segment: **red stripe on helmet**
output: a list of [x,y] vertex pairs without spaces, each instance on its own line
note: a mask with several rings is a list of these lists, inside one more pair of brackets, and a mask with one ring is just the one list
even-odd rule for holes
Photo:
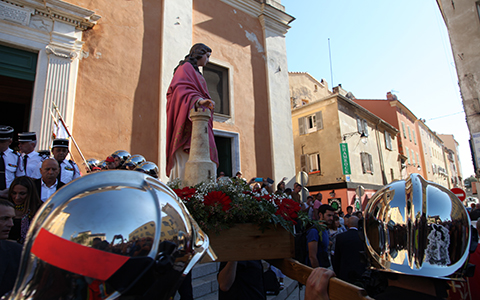
[[81,245],[71,241],[62,238],[42,228],[36,238],[32,247],[31,252],[42,260],[52,265],[67,271],[89,277],[105,281],[115,273],[129,258],[129,257],[107,252]]

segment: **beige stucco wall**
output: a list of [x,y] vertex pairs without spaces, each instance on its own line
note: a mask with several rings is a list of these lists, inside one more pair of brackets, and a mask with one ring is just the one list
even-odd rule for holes
[[115,150],[123,149],[135,154],[143,154],[147,160],[157,161],[158,146],[159,92],[161,30],[162,1],[147,0],[119,1],[113,5],[111,1],[94,1],[70,0],[71,3],[95,10],[103,18],[94,28],[84,33],[84,54],[80,63],[75,102],[73,132],[76,139],[87,158],[92,157],[103,159]]
[[301,100],[311,102],[326,97],[332,94],[328,89],[328,83],[323,79],[319,81],[314,78],[306,72],[289,72],[289,84],[290,96],[292,100],[292,103],[296,103],[296,105],[301,106],[303,101]]

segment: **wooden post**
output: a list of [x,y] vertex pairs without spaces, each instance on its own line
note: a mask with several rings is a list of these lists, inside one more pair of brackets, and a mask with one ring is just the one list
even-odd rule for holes
[[[330,300],[342,300],[346,299],[351,300],[374,300],[368,296],[365,290],[361,288],[336,278],[331,278],[329,282],[329,288],[328,292]],[[304,265],[293,259],[276,259],[274,260],[268,260],[269,263],[281,270],[283,274],[305,285],[309,276],[313,269],[305,265]]]
[[211,180],[216,178],[216,164],[210,160],[210,149],[208,131],[208,122],[211,116],[211,113],[209,109],[200,109],[196,110],[191,108],[190,115],[192,123],[192,129],[189,159],[185,166],[185,177],[183,181],[183,186],[192,186],[205,181]]

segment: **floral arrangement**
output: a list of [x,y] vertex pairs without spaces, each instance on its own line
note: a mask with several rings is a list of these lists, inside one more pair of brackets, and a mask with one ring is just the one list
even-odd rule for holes
[[192,216],[203,230],[217,233],[224,229],[230,228],[236,223],[252,223],[257,224],[262,231],[266,229],[280,225],[293,234],[294,226],[300,221],[305,227],[308,223],[312,223],[320,229],[324,228],[324,225],[317,221],[312,221],[305,212],[301,211],[301,206],[289,196],[285,194],[273,194],[269,193],[264,189],[252,189],[243,179],[223,177],[219,182],[203,182],[192,187],[188,187],[180,188],[180,180],[173,181],[168,184],[183,202]]

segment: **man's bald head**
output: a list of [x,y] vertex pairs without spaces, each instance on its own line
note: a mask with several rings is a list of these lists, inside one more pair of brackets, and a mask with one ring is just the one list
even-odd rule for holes
[[347,225],[349,228],[352,227],[358,228],[358,224],[359,218],[355,216],[351,216],[351,217],[347,219]]
[[59,164],[55,159],[51,158],[44,160],[40,169],[40,174],[41,172],[43,182],[49,186],[55,183],[57,177],[60,171]]

